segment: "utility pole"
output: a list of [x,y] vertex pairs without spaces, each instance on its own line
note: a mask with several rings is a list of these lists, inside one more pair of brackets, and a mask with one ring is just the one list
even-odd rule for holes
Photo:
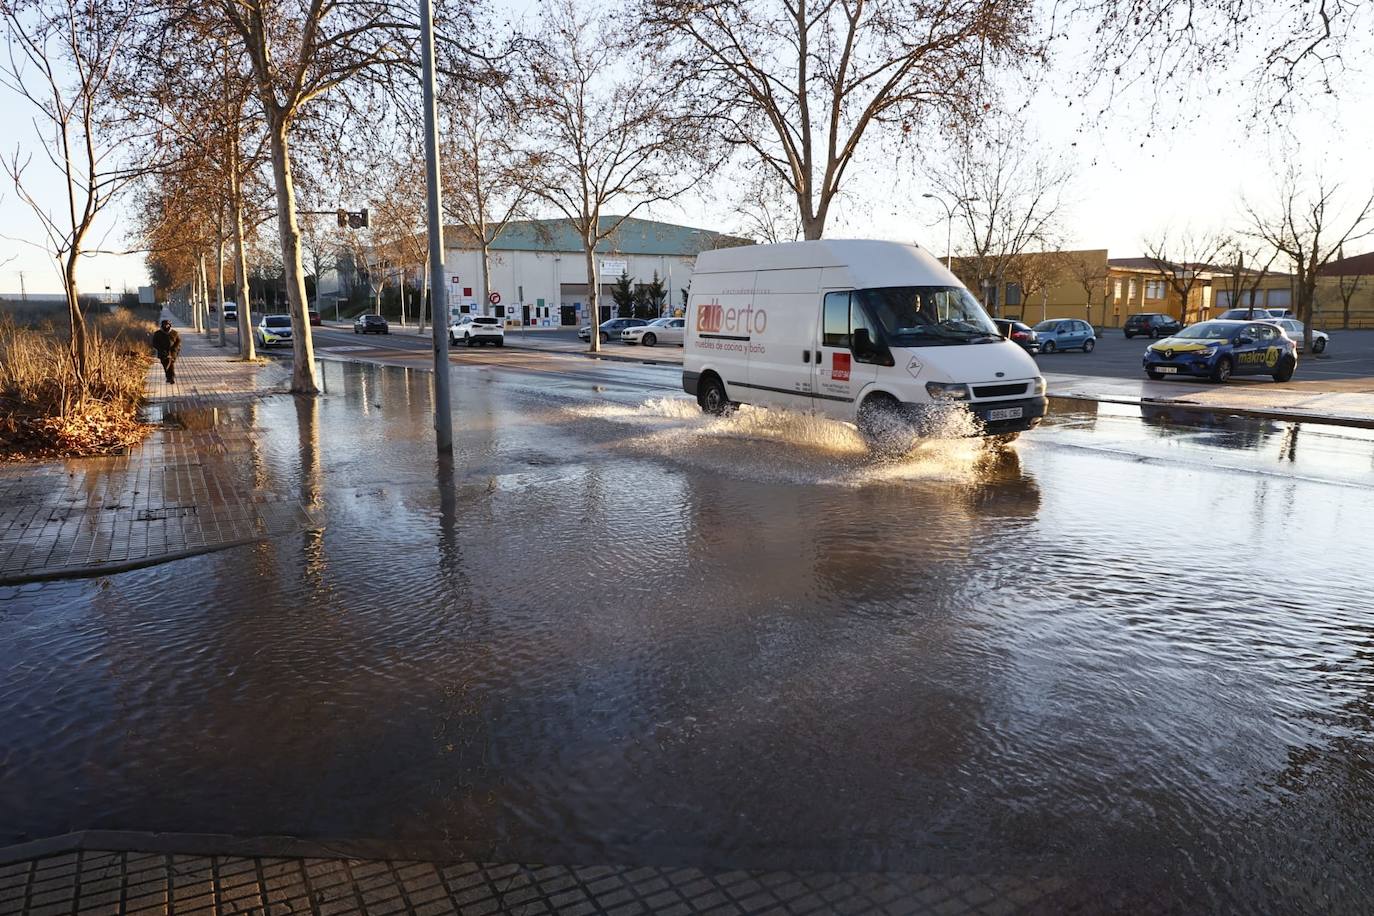
[[25,271],[19,271],[19,276],[21,287],[21,302],[28,302],[25,283]]
[[447,317],[447,293],[444,275],[444,254],[436,107],[432,9],[431,0],[420,0],[422,71],[425,139],[429,261],[431,274],[430,281],[432,300],[432,330],[434,365],[434,399],[436,446],[441,456],[452,456],[453,439],[449,376],[447,321],[439,321],[441,316]]

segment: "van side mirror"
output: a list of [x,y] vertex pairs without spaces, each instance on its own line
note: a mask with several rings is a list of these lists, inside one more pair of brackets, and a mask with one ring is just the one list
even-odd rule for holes
[[872,356],[874,348],[868,328],[857,328],[852,331],[851,340],[851,350],[855,356],[860,357]]

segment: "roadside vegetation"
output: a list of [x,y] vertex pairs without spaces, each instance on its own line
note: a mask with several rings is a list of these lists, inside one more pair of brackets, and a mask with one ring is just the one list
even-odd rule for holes
[[152,321],[124,308],[112,313],[88,317],[84,382],[69,348],[69,329],[48,320],[52,312],[0,312],[0,460],[10,461],[117,454],[142,440],[152,428],[138,419],[147,370],[152,357],[149,340],[154,328]]

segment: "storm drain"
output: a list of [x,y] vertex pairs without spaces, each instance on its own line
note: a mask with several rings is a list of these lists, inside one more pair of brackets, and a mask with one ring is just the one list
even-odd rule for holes
[[188,506],[173,506],[139,510],[136,516],[137,521],[153,521],[174,519],[197,515],[197,506],[192,505]]

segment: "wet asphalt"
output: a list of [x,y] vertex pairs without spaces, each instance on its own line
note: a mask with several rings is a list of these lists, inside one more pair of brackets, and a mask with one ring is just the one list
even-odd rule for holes
[[312,530],[121,575],[0,590],[0,844],[87,828],[382,839],[402,853],[457,853],[528,861],[1050,876],[1082,889],[1085,910],[1360,911],[1374,854],[1374,602],[1362,549],[1374,511],[1374,434],[1145,408],[1056,403],[1048,423],[1005,450],[965,440],[928,443],[903,459],[875,460],[846,425],[753,409],[710,420],[680,395],[674,370],[489,350],[459,357],[452,373],[458,446],[451,465],[433,456],[427,372],[326,360],[320,399],[266,398],[257,406],[253,454],[202,457],[250,464],[254,478],[297,489],[324,521]]

